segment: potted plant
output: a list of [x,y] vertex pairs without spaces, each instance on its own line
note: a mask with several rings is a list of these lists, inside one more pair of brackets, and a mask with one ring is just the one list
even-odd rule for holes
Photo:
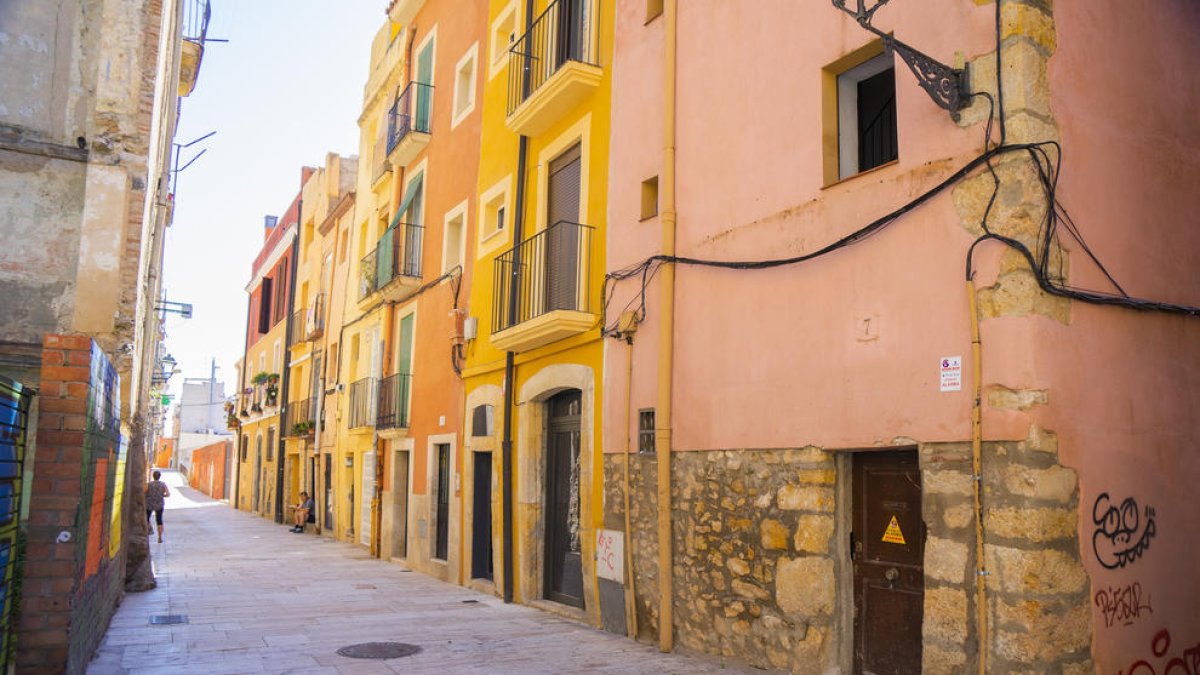
[[268,384],[265,391],[265,399],[266,397],[265,405],[269,407],[273,407],[278,405],[277,399],[278,397],[278,387],[274,384]]
[[251,380],[254,385],[260,385],[265,384],[268,380],[271,375],[264,371],[255,374]]
[[306,436],[311,434],[314,428],[314,423],[311,421],[302,421],[294,424],[292,430],[292,434],[295,436]]

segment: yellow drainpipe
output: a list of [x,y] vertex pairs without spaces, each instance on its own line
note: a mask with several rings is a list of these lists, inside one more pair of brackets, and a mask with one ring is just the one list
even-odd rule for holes
[[988,639],[986,601],[986,575],[984,549],[982,498],[982,448],[981,411],[982,389],[981,362],[981,344],[975,284],[969,277],[967,284],[971,332],[971,349],[973,388],[973,400],[971,420],[972,428],[972,469],[973,473],[976,546],[976,589],[977,623],[979,631],[979,658],[978,671],[980,675],[985,675]]
[[[672,262],[662,264],[661,279],[662,327],[660,333],[656,427],[660,608],[659,645],[661,652],[671,652],[673,647],[673,572],[671,498],[672,402],[675,268]],[[676,46],[677,0],[666,0],[664,4],[665,39],[664,44],[664,72],[663,165],[660,180],[661,195],[662,255],[675,256],[676,202],[675,169]]]
[[[624,400],[625,422],[623,437],[623,475],[624,523],[626,533],[625,560],[626,577],[628,581],[626,610],[627,618],[627,633],[629,637],[636,639],[638,634],[636,602],[636,590],[634,574],[631,519],[630,472],[630,438],[632,418],[632,396],[633,354],[632,343],[627,343],[626,390]],[[636,330],[636,323],[631,323],[630,331]]]

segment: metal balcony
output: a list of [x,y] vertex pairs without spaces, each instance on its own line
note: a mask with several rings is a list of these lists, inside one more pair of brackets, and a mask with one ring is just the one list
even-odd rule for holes
[[353,382],[350,386],[349,429],[353,429],[365,427],[372,427],[376,424],[377,408],[377,401],[378,379],[373,377],[368,377]]
[[409,396],[411,389],[412,374],[406,373],[398,373],[383,379],[380,383],[376,428],[380,430],[397,429],[407,429],[409,425]]
[[388,115],[387,156],[393,166],[401,167],[407,166],[430,141],[433,86],[413,81],[409,83],[395,101]]
[[599,44],[597,27],[599,0],[555,0],[536,19],[529,30],[516,41],[510,49],[508,69],[507,126],[514,132],[526,135],[537,135],[544,132],[566,113],[580,103],[598,87],[602,77],[599,61]]
[[492,342],[499,350],[524,351],[586,331],[594,325],[596,317],[592,312],[589,285],[593,227],[560,220],[497,257],[494,264],[494,288],[492,312]]
[[407,223],[396,223],[394,227],[390,227],[380,239],[375,249],[363,259],[360,265],[360,284],[359,301],[381,291],[384,300],[400,300],[420,285],[422,272],[423,226]]
[[316,419],[315,400],[310,398],[302,400],[289,402],[283,415],[283,421],[281,427],[284,436],[298,438],[313,438],[316,428]]

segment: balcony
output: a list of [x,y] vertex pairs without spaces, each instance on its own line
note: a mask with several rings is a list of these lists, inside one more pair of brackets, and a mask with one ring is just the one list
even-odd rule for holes
[[411,81],[397,98],[388,114],[387,156],[390,163],[397,168],[407,166],[428,143],[431,137],[430,133],[431,109],[433,86]]
[[211,9],[208,0],[188,0],[184,4],[181,29],[182,42],[181,47],[179,77],[177,96],[186,97],[193,91],[197,80],[204,52],[207,30],[211,17]]
[[375,249],[360,262],[360,277],[359,302],[363,301],[378,293],[383,300],[396,301],[405,298],[421,284],[421,259],[424,227],[407,223],[396,223],[386,231]]
[[374,376],[354,381],[350,386],[349,428],[354,429],[375,427],[377,413],[377,399],[378,381]]
[[425,0],[392,0],[388,8],[387,13],[391,22],[408,26],[425,3]]
[[310,398],[299,401],[289,402],[283,416],[282,428],[282,436],[294,438],[306,438],[310,439],[314,437],[316,428],[315,400]]
[[584,332],[596,325],[596,317],[591,311],[589,290],[591,241],[594,228],[581,224],[559,221],[497,257],[494,266],[494,290],[492,313],[492,345],[504,351],[523,352]]
[[288,337],[288,347],[295,347],[318,339],[323,336],[325,323],[324,312],[324,293],[317,295],[309,307],[295,312],[290,319]]
[[412,375],[408,373],[398,373],[383,379],[380,383],[376,427],[379,431],[405,429],[409,428],[409,398]]
[[508,72],[507,127],[514,132],[523,135],[537,135],[543,133],[596,90],[602,80],[602,70],[599,65],[599,46],[597,25],[599,0],[554,0],[536,20],[528,31],[516,41],[510,49]]

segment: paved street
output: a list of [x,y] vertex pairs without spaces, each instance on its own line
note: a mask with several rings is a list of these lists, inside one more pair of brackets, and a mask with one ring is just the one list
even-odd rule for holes
[[[173,495],[167,502],[165,543],[151,545],[159,586],[152,592],[126,595],[88,672],[95,675],[114,673],[202,673],[207,675],[245,673],[592,673],[679,673],[740,672],[715,660],[660,654],[655,647],[582,626],[534,609],[510,604],[406,570],[403,566],[370,558],[362,548],[309,535],[290,534],[284,526],[234,510],[184,486],[176,473],[165,473]],[[354,659],[337,655],[336,649],[360,642],[405,641],[423,648],[417,655],[389,660]],[[151,615],[186,614],[187,624],[149,625]]]

